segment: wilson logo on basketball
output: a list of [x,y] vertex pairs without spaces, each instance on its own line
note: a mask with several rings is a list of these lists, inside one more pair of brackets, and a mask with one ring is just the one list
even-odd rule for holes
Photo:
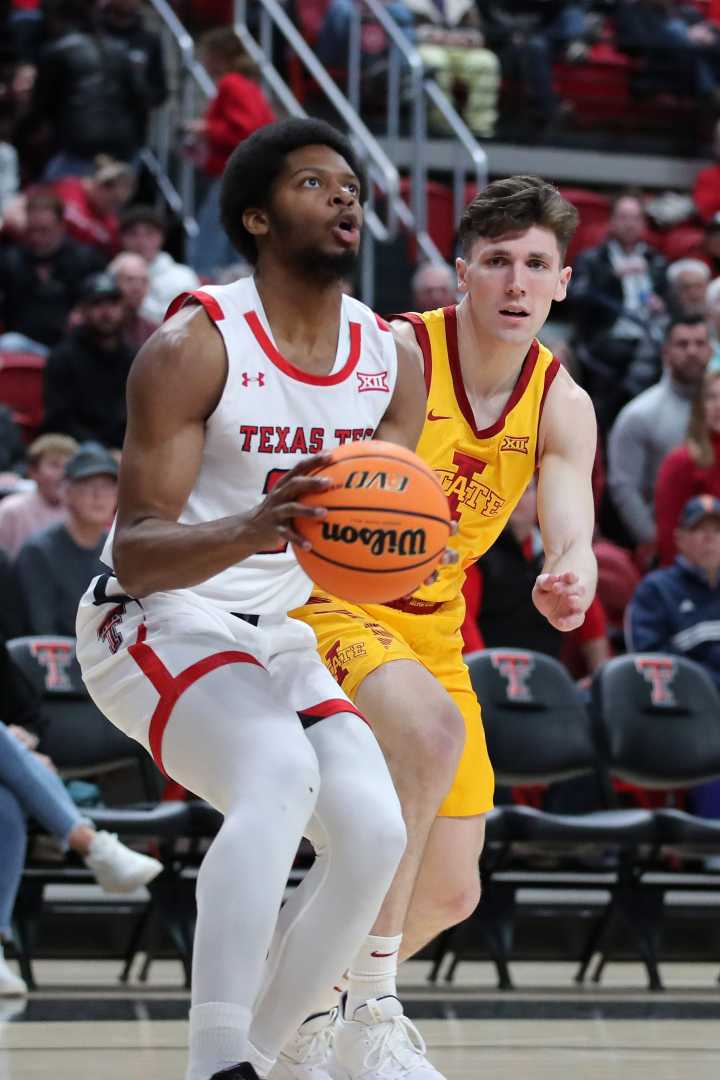
[[324,521],[321,530],[322,539],[331,543],[339,543],[349,545],[362,544],[373,556],[398,555],[402,557],[412,557],[426,554],[426,533],[424,528],[399,530],[395,529],[383,529],[357,528],[349,524],[341,525]]
[[529,436],[521,436],[505,435],[500,448],[501,452],[504,451],[520,453],[526,455],[528,454]]
[[372,472],[368,470],[361,471],[352,471],[348,476],[343,487],[347,489],[370,489],[375,488],[394,493],[400,493],[406,490],[410,476],[382,471]]
[[364,373],[357,371],[358,386],[357,388],[359,393],[374,391],[389,393],[391,388],[388,385],[388,372],[384,371],[376,373]]

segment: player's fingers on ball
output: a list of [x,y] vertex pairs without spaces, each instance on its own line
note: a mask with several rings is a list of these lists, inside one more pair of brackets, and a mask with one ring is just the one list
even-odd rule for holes
[[290,502],[279,508],[280,513],[282,518],[294,518],[298,517],[313,518],[323,517],[327,515],[327,510],[325,507],[311,506],[301,502]]
[[459,526],[457,521],[451,521],[450,526],[450,535],[453,536],[457,534]]
[[277,531],[283,539],[305,550],[311,550],[311,544],[309,540],[297,533],[290,526],[279,526]]
[[445,549],[440,560],[441,565],[451,565],[456,564],[459,560],[459,553],[451,549]]
[[288,475],[297,476],[304,475],[327,465],[332,461],[332,454],[324,451],[306,459],[299,463],[292,469]]

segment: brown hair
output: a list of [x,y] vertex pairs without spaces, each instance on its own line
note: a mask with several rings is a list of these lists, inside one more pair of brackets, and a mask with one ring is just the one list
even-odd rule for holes
[[697,465],[702,468],[710,468],[714,462],[714,454],[711,440],[705,417],[705,404],[707,392],[711,385],[720,378],[720,371],[716,370],[707,373],[693,402],[689,419],[686,443],[690,456]]
[[492,182],[475,196],[462,213],[458,236],[463,256],[468,259],[475,241],[480,237],[495,239],[511,233],[523,232],[534,226],[547,229],[555,235],[563,259],[578,222],[578,210],[552,185],[536,176],[513,176]]
[[37,210],[51,210],[59,220],[63,220],[65,216],[65,207],[63,201],[51,187],[42,187],[38,186],[28,194],[26,206],[26,211]]
[[246,51],[242,43],[232,27],[216,27],[203,34],[199,40],[198,49],[200,56],[210,54],[217,56],[227,66],[228,70],[251,76],[257,73],[256,65]]
[[31,443],[27,451],[27,457],[30,465],[37,465],[45,455],[63,455],[69,458],[75,455],[79,449],[79,445],[74,438],[66,435],[51,433],[39,436]]

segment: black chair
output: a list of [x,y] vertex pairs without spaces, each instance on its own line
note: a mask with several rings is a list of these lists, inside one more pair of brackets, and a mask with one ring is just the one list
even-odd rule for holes
[[140,745],[109,722],[91,700],[85,687],[75,653],[75,638],[60,636],[27,636],[8,640],[7,647],[13,660],[42,699],[43,711],[50,721],[43,737],[43,751],[51,757],[63,778],[100,777],[111,772],[132,767],[139,778],[143,799],[153,802],[158,800],[162,794],[163,781],[151,758]]
[[[148,921],[148,912],[157,913],[159,923],[170,935],[189,981],[191,946],[185,931],[187,921],[176,903],[179,875],[174,856],[176,841],[190,832],[190,816],[186,804],[178,802],[158,803],[165,782],[145,749],[110,723],[92,702],[83,683],[75,652],[75,638],[56,636],[29,636],[12,639],[6,644],[12,658],[42,700],[43,711],[49,721],[41,749],[51,757],[63,779],[86,777],[101,780],[112,772],[131,769],[135,788],[140,790],[143,803],[86,810],[87,815],[98,827],[119,834],[125,840],[142,840],[156,845],[165,871],[149,885],[150,897],[138,922]],[[43,895],[48,884],[87,882],[93,877],[79,859],[69,856],[61,863],[29,854],[15,908],[14,925],[20,965],[27,983],[33,988],[32,955],[39,924],[47,908]]]
[[[632,654],[610,660],[596,673],[592,686],[592,707],[597,737],[610,775],[648,790],[682,791],[720,776],[720,695],[706,671],[693,661],[677,656],[658,654]],[[654,812],[657,848],[669,847],[683,855],[720,853],[720,821],[700,818],[671,807]],[[664,894],[669,885],[643,883],[643,873],[654,867],[651,861],[637,868],[633,893],[634,917],[645,929],[645,938],[655,966],[656,943],[663,915]],[[582,980],[595,952],[601,953],[592,978],[598,982],[609,955],[610,937],[618,914],[617,905],[611,903],[588,946],[577,979]],[[655,988],[662,988],[658,974]]]
[[[499,785],[547,784],[586,776],[595,789],[604,790],[604,777],[599,760],[592,722],[566,669],[553,658],[533,652],[507,648],[495,648],[470,655],[467,660],[474,689],[481,703],[488,750]],[[514,805],[501,807],[501,818],[493,827],[495,833],[480,864],[484,896],[475,914],[441,941],[445,951],[456,955],[446,978],[450,978],[475,933],[487,942],[498,969],[500,988],[512,988],[506,961],[512,940],[516,890],[522,885],[521,875],[501,875],[519,845],[525,854],[551,852],[565,859],[589,845],[615,857],[616,885],[622,863],[632,857],[639,846],[654,841],[653,816],[645,811],[607,811],[562,815]],[[443,956],[436,955],[435,974]]]

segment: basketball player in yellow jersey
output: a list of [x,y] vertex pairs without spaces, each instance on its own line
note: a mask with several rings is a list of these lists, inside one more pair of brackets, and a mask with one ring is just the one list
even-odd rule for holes
[[593,511],[590,478],[595,449],[595,419],[591,401],[536,338],[553,301],[563,301],[571,274],[563,259],[578,218],[575,209],[550,185],[534,177],[514,177],[489,184],[465,209],[459,233],[462,254],[456,265],[462,300],[457,306],[402,317],[393,324],[398,337],[412,345],[424,369],[428,394],[426,421],[417,452],[435,469],[448,496],[459,531],[451,541],[460,561],[441,568],[436,582],[391,605],[361,607],[315,591],[308,605],[293,613],[313,626],[324,662],[370,722],[385,752],[402,804],[409,835],[407,852],[366,946],[354,961],[331,1055],[320,1037],[323,1018],[313,1017],[281,1059],[272,1080],[322,1080],[330,1073],[355,1080],[442,1080],[425,1056],[421,1038],[404,1016],[395,992],[396,964],[446,928],[469,916],[479,900],[478,858],[483,845],[484,816],[493,804],[493,776],[485,745],[479,707],[462,657],[463,585],[465,569],[492,545],[536,471],[545,564],[532,592],[535,605],[560,631],[579,627],[596,588],[596,562],[592,551]]

